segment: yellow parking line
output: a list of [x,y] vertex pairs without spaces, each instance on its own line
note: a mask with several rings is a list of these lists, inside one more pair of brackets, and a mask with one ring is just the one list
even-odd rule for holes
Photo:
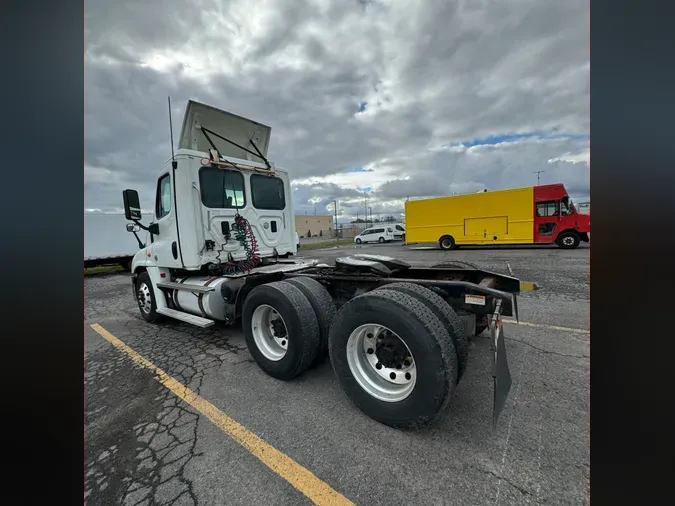
[[564,327],[544,324],[531,323],[527,322],[517,322],[514,320],[504,318],[503,320],[505,323],[514,324],[533,327],[543,328],[553,330],[557,330],[575,333],[588,334],[590,333],[590,330]]
[[125,353],[137,364],[155,373],[157,380],[173,393],[210,420],[224,432],[254,455],[264,464],[291,484],[296,489],[318,505],[334,505],[338,506],[354,504],[317,477],[311,472],[222,412],[212,404],[167,374],[98,324],[94,324],[90,327],[119,350]]

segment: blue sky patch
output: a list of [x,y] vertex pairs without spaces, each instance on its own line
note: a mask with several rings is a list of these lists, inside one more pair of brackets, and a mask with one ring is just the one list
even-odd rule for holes
[[557,128],[550,132],[544,132],[540,131],[521,133],[508,133],[490,136],[483,138],[477,138],[470,141],[457,143],[455,146],[463,146],[467,148],[482,145],[494,145],[507,142],[514,142],[522,140],[539,138],[549,140],[583,140],[588,139],[588,134],[577,134],[573,135],[557,133]]
[[371,172],[374,170],[361,167],[354,167],[356,168],[351,168],[344,171],[344,173],[362,173]]
[[368,102],[364,102],[366,101],[362,102],[361,102],[358,107],[357,113],[362,113],[366,111],[367,106]]

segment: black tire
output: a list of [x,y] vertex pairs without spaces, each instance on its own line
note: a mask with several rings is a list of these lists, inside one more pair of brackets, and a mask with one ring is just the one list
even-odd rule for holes
[[337,311],[334,301],[325,287],[320,283],[314,279],[307,277],[296,277],[285,280],[290,284],[296,286],[303,293],[310,303],[316,316],[319,327],[320,339],[320,344],[319,351],[313,364],[321,363],[328,353],[328,339],[331,326]]
[[404,232],[401,237],[403,242],[405,243],[405,238],[406,236]]
[[556,243],[560,248],[565,249],[574,249],[578,247],[580,243],[580,238],[578,234],[574,232],[564,232],[557,238]]
[[451,250],[456,249],[457,245],[456,247],[455,241],[453,237],[449,235],[443,235],[439,240],[439,245],[442,250]]
[[[242,325],[246,342],[249,350],[255,361],[264,372],[273,377],[282,380],[289,380],[305,372],[314,362],[320,347],[320,337],[319,324],[311,304],[307,298],[298,287],[284,281],[279,281],[258,286],[249,293],[244,302],[242,314]],[[262,305],[267,305],[273,308],[282,319],[289,337],[285,355],[279,360],[273,360],[266,357],[258,347],[253,333],[252,318],[254,310]]]
[[466,369],[468,362],[468,339],[464,330],[464,325],[452,307],[439,295],[428,288],[414,283],[401,282],[399,283],[388,284],[377,290],[388,289],[398,291],[414,297],[424,303],[442,323],[446,330],[448,338],[451,338],[457,355],[458,370],[457,377],[458,384]]
[[385,241],[384,237],[380,237],[378,240],[378,242],[382,244],[382,243],[386,242]]
[[[330,359],[338,380],[350,400],[366,415],[384,424],[398,428],[419,428],[432,422],[448,405],[457,381],[457,356],[452,340],[447,338],[447,332],[439,318],[420,300],[405,293],[384,288],[372,291],[352,299],[340,308],[332,325],[329,340]],[[347,344],[352,331],[365,324],[376,324],[386,327],[399,336],[404,336],[404,341],[412,354],[417,370],[416,383],[408,396],[397,402],[384,401],[368,393],[355,378],[347,360]]]
[[[157,313],[156,294],[148,273],[145,271],[138,276],[135,287],[134,293],[141,315],[147,322],[154,323],[159,323],[167,318],[163,315]],[[149,306],[145,303],[149,301]]]
[[357,238],[355,242],[357,243],[355,244],[361,244],[362,242],[362,240],[358,238]]

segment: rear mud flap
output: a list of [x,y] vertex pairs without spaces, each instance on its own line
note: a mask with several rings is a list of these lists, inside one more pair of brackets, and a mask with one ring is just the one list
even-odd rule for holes
[[505,405],[512,384],[512,380],[508,364],[505,343],[505,339],[501,314],[501,301],[498,301],[495,313],[490,317],[490,336],[492,344],[491,349],[493,353],[492,368],[492,373],[494,380],[493,424],[495,430],[498,419]]

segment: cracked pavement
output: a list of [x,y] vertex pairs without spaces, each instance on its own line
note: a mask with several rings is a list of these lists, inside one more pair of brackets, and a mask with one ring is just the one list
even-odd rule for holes
[[90,505],[310,504],[309,500],[171,392],[88,326],[96,322],[157,366],[303,466],[355,503],[373,505],[397,503],[433,505],[522,504],[580,505],[587,503],[589,472],[589,334],[543,327],[589,328],[589,249],[566,251],[555,248],[413,250],[394,244],[307,251],[300,255],[329,262],[337,256],[358,252],[391,255],[415,264],[430,264],[455,259],[469,261],[506,274],[508,262],[518,278],[539,283],[542,289],[519,296],[520,320],[540,326],[505,324],[507,352],[514,385],[495,432],[491,430],[492,384],[488,338],[483,336],[471,341],[468,367],[446,414],[431,427],[415,432],[394,430],[371,420],[355,408],[340,390],[328,361],[288,384],[268,377],[254,364],[238,327],[197,328],[173,321],[154,326],[142,320],[132,296],[129,275],[119,274],[85,279],[85,421],[86,427],[85,498]]

